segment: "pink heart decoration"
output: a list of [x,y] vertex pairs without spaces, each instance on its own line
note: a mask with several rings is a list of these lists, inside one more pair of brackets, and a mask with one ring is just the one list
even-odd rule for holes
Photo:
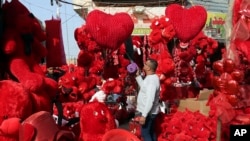
[[97,10],[93,10],[93,11],[89,13],[86,19],[86,29],[89,33],[99,45],[105,48],[114,49],[115,49],[119,48],[121,44],[125,42],[132,33],[132,32],[134,28],[134,24],[130,16],[126,13],[117,13],[113,15],[105,13],[101,11]]
[[194,38],[203,28],[206,22],[207,16],[207,12],[205,8],[201,6],[193,6],[188,9],[181,6],[182,5],[176,4],[172,4],[168,6],[167,6],[165,10],[165,14],[170,20],[170,21],[173,25],[176,32],[176,37],[182,42],[187,42]]

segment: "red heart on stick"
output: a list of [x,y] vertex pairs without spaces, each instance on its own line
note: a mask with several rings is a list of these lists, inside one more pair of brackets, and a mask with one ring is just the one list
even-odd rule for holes
[[117,49],[124,41],[128,39],[132,32],[134,27],[134,24],[130,16],[126,13],[117,13],[113,15],[109,14],[103,12],[98,10],[93,10],[95,11],[90,12],[87,17],[86,20],[86,29],[94,39],[99,45],[105,48],[113,49]]
[[176,37],[182,42],[187,42],[194,38],[203,28],[205,26],[207,17],[207,12],[205,8],[201,6],[193,6],[187,9],[188,8],[185,8],[180,5],[176,4],[172,4],[168,6],[167,6],[165,10],[165,14],[170,20],[170,21],[173,25],[176,32]]

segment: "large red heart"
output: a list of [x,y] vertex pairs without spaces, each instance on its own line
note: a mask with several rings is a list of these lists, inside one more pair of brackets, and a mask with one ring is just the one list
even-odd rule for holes
[[90,12],[87,17],[86,20],[86,29],[94,39],[99,45],[105,48],[113,49],[117,49],[124,42],[125,42],[132,33],[134,26],[134,24],[130,16],[126,13],[117,13],[113,15],[109,14],[103,12],[98,10],[93,10],[95,11]]
[[172,4],[168,6],[167,6],[165,10],[165,14],[170,20],[170,21],[173,25],[176,32],[176,37],[181,40],[179,41],[186,42],[187,42],[194,38],[203,28],[206,22],[207,16],[207,12],[205,8],[201,6],[193,6],[189,8],[185,8],[180,5],[176,4]]

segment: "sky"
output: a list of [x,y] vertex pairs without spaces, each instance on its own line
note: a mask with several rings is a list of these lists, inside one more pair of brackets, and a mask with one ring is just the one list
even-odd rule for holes
[[[45,26],[45,20],[49,20],[53,18],[52,17],[56,18],[58,14],[61,19],[62,32],[63,36],[64,48],[67,59],[74,58],[76,58],[79,52],[79,49],[74,38],[74,30],[77,28],[82,26],[85,22],[74,10],[72,5],[63,3],[59,3],[62,5],[58,6],[55,1],[56,0],[53,0],[53,5],[51,5],[51,0],[19,0],[20,2],[28,8],[30,12],[34,14],[38,19],[42,21]],[[68,2],[72,2],[72,0],[64,0]]]

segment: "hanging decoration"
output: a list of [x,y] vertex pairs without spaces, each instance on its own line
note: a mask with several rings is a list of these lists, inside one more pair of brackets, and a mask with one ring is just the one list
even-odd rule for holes
[[47,67],[56,67],[64,65],[66,65],[66,59],[63,42],[61,24],[61,19],[57,19],[53,18],[51,20],[47,20],[45,21],[46,27],[46,35],[47,33],[46,41],[46,45],[48,52],[46,59],[46,63]]
[[98,10],[94,10],[88,14],[86,21],[86,29],[98,44],[104,48],[108,48],[114,50],[121,46],[121,45],[131,34],[133,30],[134,26],[134,24],[130,16],[126,13],[117,13],[114,15],[108,14]]
[[170,21],[173,25],[176,32],[176,37],[182,42],[188,42],[196,36],[203,28],[206,22],[207,17],[207,13],[206,9],[202,6],[193,6],[189,8],[186,8],[178,4],[172,4],[168,6],[167,7],[165,11],[166,16],[170,19]]

